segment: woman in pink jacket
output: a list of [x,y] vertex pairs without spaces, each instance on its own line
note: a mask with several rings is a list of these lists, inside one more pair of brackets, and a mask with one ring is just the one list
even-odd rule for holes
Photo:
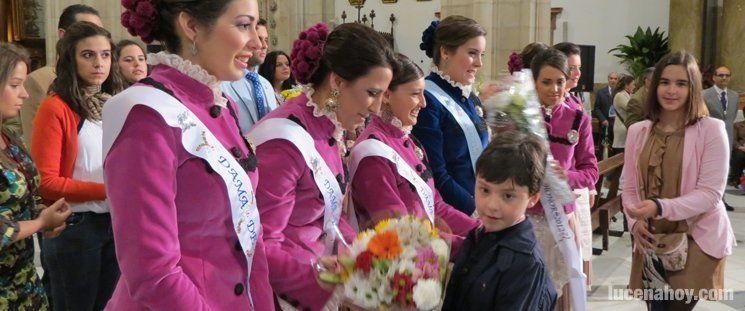
[[260,48],[255,24],[258,20],[258,3],[254,0],[170,1],[162,0],[123,0],[122,24],[134,35],[139,35],[146,43],[156,39],[164,43],[167,52],[149,55],[148,60],[154,67],[151,75],[109,100],[104,107],[104,175],[110,202],[117,257],[121,270],[121,276],[113,296],[106,307],[110,310],[275,310],[254,192],[259,180],[254,151],[240,135],[234,104],[220,92],[219,81],[241,79],[253,50]]
[[384,95],[380,116],[373,116],[372,121],[360,135],[349,157],[350,173],[352,177],[351,191],[353,206],[360,229],[373,228],[377,222],[386,218],[410,215],[429,219],[434,223],[447,226],[447,230],[461,237],[478,224],[477,220],[455,209],[443,201],[435,186],[430,167],[422,145],[410,133],[412,126],[416,124],[419,110],[426,105],[423,95],[425,85],[424,76],[420,68],[406,56],[398,54],[393,79]]
[[669,288],[691,290],[693,295],[681,300],[646,300],[649,309],[692,310],[699,299],[715,300],[719,298],[715,290],[723,289],[725,258],[730,255],[735,244],[734,235],[722,201],[726,181],[729,152],[724,124],[720,121],[709,117],[702,95],[701,75],[694,57],[686,52],[675,52],[663,57],[656,65],[646,105],[648,120],[634,124],[628,131],[623,174],[623,203],[634,242],[630,284],[631,290]]
[[372,29],[360,24],[342,24],[329,33],[326,25],[320,23],[301,33],[292,46],[292,71],[298,82],[304,84],[303,95],[293,98],[264,118],[247,135],[257,147],[261,182],[257,190],[257,195],[269,265],[270,282],[281,303],[291,305],[299,310],[333,309],[338,300],[317,283],[313,263],[320,257],[333,251],[334,240],[342,238],[350,242],[355,233],[341,214],[343,198],[348,178],[341,158],[347,153],[343,139],[344,131],[353,131],[364,124],[365,118],[379,111],[383,94],[392,78],[391,64],[396,59],[384,38]]

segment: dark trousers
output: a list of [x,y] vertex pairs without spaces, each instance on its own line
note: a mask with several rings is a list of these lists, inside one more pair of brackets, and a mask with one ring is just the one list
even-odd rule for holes
[[739,184],[739,180],[743,173],[743,169],[745,169],[745,152],[735,148],[734,147],[731,155],[729,176],[728,181],[733,184]]
[[44,239],[42,255],[46,267],[45,274],[49,273],[54,310],[102,310],[112,295],[120,274],[115,252],[111,220],[109,213],[101,214],[87,212],[74,214],[79,218],[79,222],[73,225],[68,225],[58,238]]

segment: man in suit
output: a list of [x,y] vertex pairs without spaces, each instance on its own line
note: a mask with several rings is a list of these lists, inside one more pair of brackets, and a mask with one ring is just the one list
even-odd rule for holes
[[266,20],[260,19],[256,27],[261,46],[259,50],[253,51],[253,55],[249,61],[249,67],[244,74],[244,78],[237,81],[225,82],[221,83],[221,88],[225,94],[235,101],[238,110],[237,112],[241,133],[245,134],[261,119],[267,114],[278,107],[278,105],[272,84],[267,80],[258,74],[258,66],[264,62],[267,54],[269,37]]
[[[613,104],[613,98],[611,98],[612,92],[616,85],[619,79],[619,75],[615,72],[611,72],[608,76],[608,86],[600,89],[596,92],[595,101],[593,112],[593,117],[597,118],[600,124],[600,135],[594,139],[596,143],[595,146],[602,146],[602,142],[606,139],[609,143],[613,141],[613,126],[614,116],[611,116],[611,108]],[[602,152],[603,148],[599,148],[600,156],[596,155],[597,159],[602,159]]]
[[654,71],[655,67],[649,67],[642,72],[642,77],[643,85],[631,97],[627,105],[627,117],[625,121],[626,128],[628,128],[635,123],[644,120],[646,117],[644,110],[645,102],[646,102],[647,90],[649,89]]
[[[709,111],[711,117],[717,118],[724,121],[729,143],[730,149],[732,149],[733,143],[733,126],[737,113],[739,101],[739,97],[738,93],[727,88],[731,77],[731,72],[727,67],[721,66],[716,69],[713,78],[715,85],[707,89],[703,92],[705,102]],[[734,209],[725,202],[726,209],[731,211]],[[730,176],[734,176],[738,175],[730,171]]]

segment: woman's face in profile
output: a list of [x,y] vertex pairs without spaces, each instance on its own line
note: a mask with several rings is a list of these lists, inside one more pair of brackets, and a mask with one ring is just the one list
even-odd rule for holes
[[386,67],[378,66],[370,70],[367,74],[352,81],[346,81],[337,76],[337,78],[342,80],[339,84],[339,97],[338,99],[340,106],[337,111],[337,117],[344,129],[352,131],[363,125],[366,118],[371,114],[377,114],[380,110],[383,94],[387,88],[392,78],[392,70]]

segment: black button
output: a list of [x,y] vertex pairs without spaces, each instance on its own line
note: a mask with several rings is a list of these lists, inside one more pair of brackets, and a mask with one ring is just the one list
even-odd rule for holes
[[215,105],[210,108],[210,116],[214,118],[215,118],[219,117],[221,113],[221,109],[223,109],[219,106]]
[[234,290],[235,295],[237,296],[242,294],[244,290],[244,285],[241,283],[239,283],[235,285]]
[[466,102],[466,98],[464,97],[462,97],[461,100],[461,102],[465,103]]
[[235,158],[239,158],[243,157],[243,152],[237,147],[232,147],[230,151]]
[[236,241],[235,245],[234,246],[235,250],[238,251],[242,251],[242,247],[240,243],[240,241]]
[[256,168],[257,164],[257,158],[255,155],[251,154],[246,158],[240,159],[238,161],[241,166],[245,171],[250,172],[254,172]]
[[403,146],[407,148],[411,145],[410,144],[409,140],[406,140],[403,142]]
[[336,144],[336,140],[332,137],[330,138],[329,138],[328,142],[329,146],[334,146]]
[[423,168],[422,164],[417,164],[416,167],[415,167],[418,172],[422,172]]

